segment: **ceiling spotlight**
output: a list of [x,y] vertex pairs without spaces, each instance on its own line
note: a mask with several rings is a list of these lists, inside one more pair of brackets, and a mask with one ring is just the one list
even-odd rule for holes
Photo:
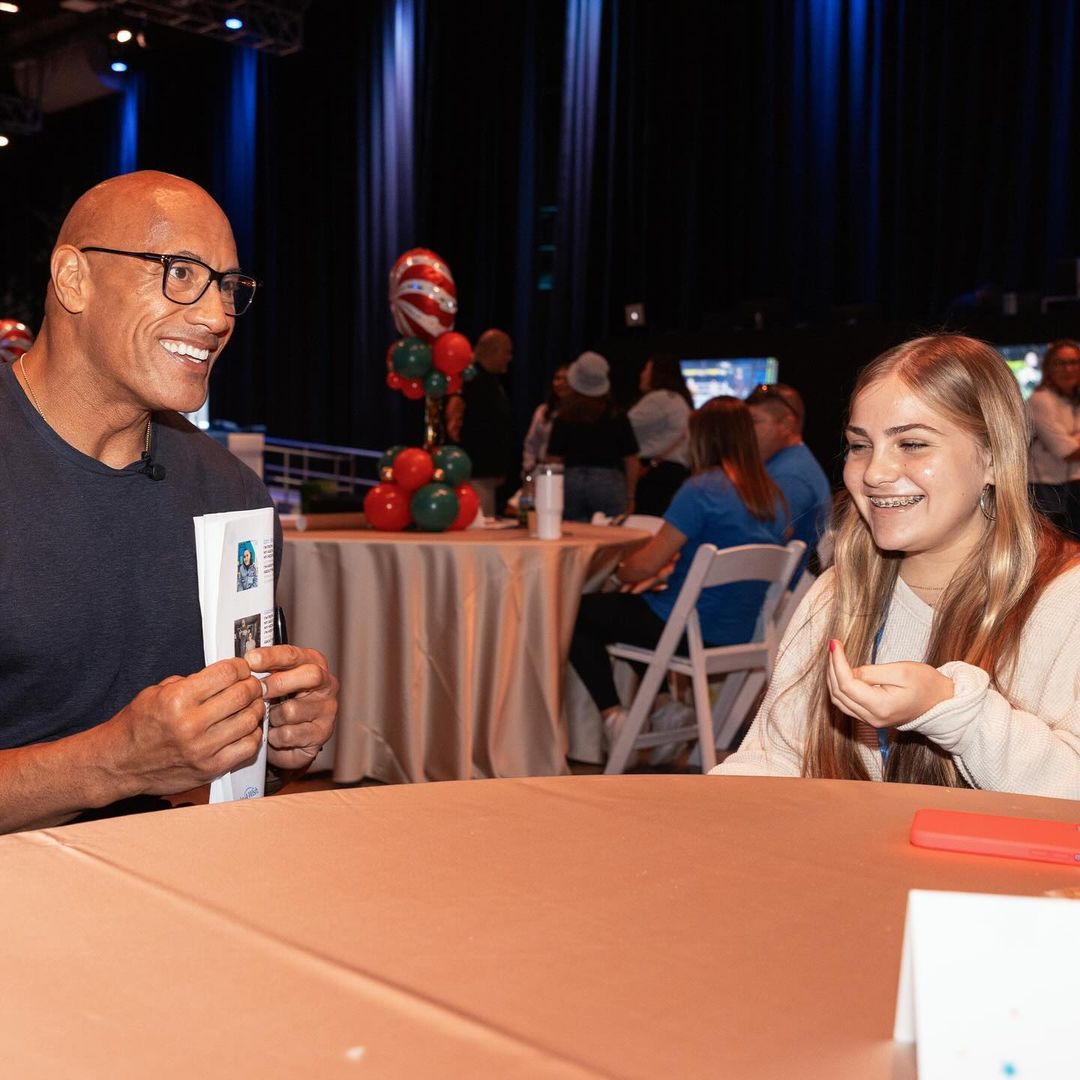
[[234,16],[224,19],[224,25],[228,30],[237,31],[243,28],[244,24],[243,20],[241,18]]
[[9,145],[10,139],[5,135],[0,135],[0,147],[5,147]]
[[110,63],[110,69],[116,73],[123,73],[128,71],[128,64],[121,60],[115,60]]
[[133,37],[133,33],[128,29],[120,29],[114,35],[117,42],[121,44],[125,44],[131,41]]
[[18,4],[9,2],[0,2],[0,12],[13,14],[17,14],[19,12],[19,8]]

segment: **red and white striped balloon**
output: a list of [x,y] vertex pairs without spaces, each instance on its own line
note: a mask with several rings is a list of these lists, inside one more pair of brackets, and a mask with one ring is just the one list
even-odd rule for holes
[[422,248],[415,248],[401,255],[395,263],[389,275],[389,300],[395,326],[402,335],[418,337],[430,342],[443,333],[453,328],[457,310],[456,286],[450,268],[435,252]]
[[28,327],[24,324],[14,319],[0,319],[0,363],[13,363],[33,345],[33,336]]

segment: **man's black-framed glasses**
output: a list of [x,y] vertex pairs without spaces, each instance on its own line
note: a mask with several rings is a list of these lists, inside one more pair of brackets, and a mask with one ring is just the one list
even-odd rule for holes
[[79,248],[83,253],[94,252],[112,254],[158,262],[162,265],[162,291],[167,299],[182,305],[190,305],[199,301],[211,284],[217,283],[226,314],[236,316],[244,314],[250,306],[259,284],[257,280],[237,271],[218,271],[192,256],[130,251],[96,246]]
[[746,399],[747,405],[759,404],[766,400],[774,400],[783,405],[801,424],[803,417],[797,409],[775,385],[764,383],[757,385]]

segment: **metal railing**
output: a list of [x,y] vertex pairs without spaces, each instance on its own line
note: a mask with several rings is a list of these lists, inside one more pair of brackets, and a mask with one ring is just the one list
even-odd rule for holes
[[333,483],[333,491],[340,495],[358,494],[379,482],[375,471],[383,452],[356,448],[270,437],[265,438],[263,465],[265,484],[279,494],[281,501],[291,505],[299,503],[301,485],[315,481],[323,482],[328,487]]

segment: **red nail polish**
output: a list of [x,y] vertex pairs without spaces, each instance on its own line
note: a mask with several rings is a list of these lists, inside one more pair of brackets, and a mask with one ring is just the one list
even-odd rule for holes
[[829,649],[830,653],[835,652],[836,645],[837,643],[835,639],[830,639],[829,644]]

